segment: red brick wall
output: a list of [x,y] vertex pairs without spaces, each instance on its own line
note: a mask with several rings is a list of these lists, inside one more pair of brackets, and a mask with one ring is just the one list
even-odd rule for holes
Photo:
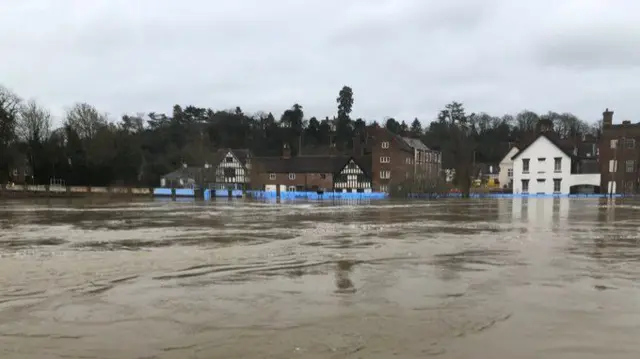
[[275,173],[275,179],[270,179],[270,173],[261,172],[257,172],[252,175],[252,188],[262,190],[269,184],[277,185],[294,186],[298,187],[301,186],[308,189],[312,189],[315,185],[318,189],[333,190],[333,175],[330,173],[325,173],[323,179],[321,173],[297,173],[294,180],[289,179],[289,173]]
[[[372,129],[369,134],[372,136],[370,145],[372,156],[372,183],[374,191],[381,191],[381,186],[386,185],[389,191],[393,186],[406,182],[407,176],[413,175],[413,164],[407,164],[406,161],[407,158],[413,159],[413,153],[401,150],[402,144],[398,142],[398,138],[382,127],[377,129]],[[380,179],[380,172],[387,170],[391,172],[391,179]],[[380,157],[385,156],[390,157],[390,163],[380,163]],[[389,142],[389,148],[382,148],[382,142]]]
[[[629,183],[636,183],[638,177],[638,161],[640,161],[640,125],[633,124],[627,125],[616,125],[604,127],[601,139],[599,145],[599,164],[601,176],[601,193],[608,193],[608,183],[612,180],[616,182],[616,193],[622,193],[627,191]],[[635,139],[635,147],[629,150],[622,141],[622,137]],[[626,172],[626,160],[635,160],[635,171],[631,173]],[[617,171],[613,175],[609,170],[609,160],[617,159]],[[617,149],[612,149],[610,144],[612,139],[617,139],[619,142]]]

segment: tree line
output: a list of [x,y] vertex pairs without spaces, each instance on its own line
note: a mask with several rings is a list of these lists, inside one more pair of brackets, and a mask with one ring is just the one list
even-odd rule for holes
[[[245,113],[240,107],[230,110],[219,110],[191,105],[174,105],[171,113],[141,113],[125,115],[115,121],[95,107],[86,103],[77,103],[67,110],[60,127],[53,129],[51,112],[33,100],[25,100],[5,87],[0,87],[0,183],[5,183],[9,178],[11,169],[27,166],[33,176],[27,180],[36,184],[49,184],[52,178],[64,180],[68,185],[139,185],[152,186],[157,185],[161,176],[183,165],[201,166],[218,148],[248,148],[259,156],[280,155],[283,141],[289,143],[294,154],[318,154],[326,152],[331,142],[341,151],[349,151],[355,134],[369,125],[384,126],[394,133],[422,139],[426,145],[443,153],[443,168],[455,168],[458,174],[469,173],[471,161],[497,163],[506,152],[509,143],[517,142],[534,131],[537,123],[544,119],[552,121],[556,132],[563,137],[579,137],[585,134],[598,135],[598,124],[588,124],[570,113],[551,112],[540,114],[526,110],[514,115],[495,116],[484,113],[468,113],[461,102],[453,102],[446,105],[426,127],[418,118],[411,120],[388,118],[382,120],[351,118],[355,95],[350,87],[344,85],[336,97],[336,116],[321,118],[309,117],[301,104],[295,103],[278,115],[269,112]],[[463,179],[461,185],[466,188],[467,181]]]

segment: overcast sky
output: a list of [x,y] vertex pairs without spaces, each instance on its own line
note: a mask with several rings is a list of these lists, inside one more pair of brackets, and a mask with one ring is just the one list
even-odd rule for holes
[[428,123],[444,105],[454,100],[463,102],[469,112],[487,112],[498,115],[527,108],[539,112],[553,111],[571,112],[588,121],[598,120],[606,106],[616,111],[615,120],[631,119],[635,122],[640,111],[640,0],[289,0],[0,0],[0,83],[26,98],[35,98],[58,115],[75,102],[87,102],[116,117],[124,113],[169,111],[174,103],[224,109],[239,106],[246,112],[271,111],[277,116],[296,102],[304,106],[306,117],[335,115],[337,94],[344,84],[353,87],[355,102],[352,117],[381,120],[389,116],[410,122],[415,116]]

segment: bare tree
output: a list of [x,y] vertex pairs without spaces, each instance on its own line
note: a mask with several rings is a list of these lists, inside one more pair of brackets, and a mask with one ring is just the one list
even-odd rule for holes
[[99,130],[107,125],[107,116],[101,113],[94,107],[85,103],[78,103],[71,108],[67,113],[66,118],[66,124],[70,126],[78,135],[82,139],[94,139]]
[[20,107],[19,114],[16,125],[16,133],[19,139],[31,143],[41,143],[48,139],[51,133],[51,114],[47,109],[37,104],[34,100],[31,100]]
[[20,109],[22,103],[22,99],[16,94],[5,87],[0,85],[0,107],[7,115],[12,116],[16,116]]

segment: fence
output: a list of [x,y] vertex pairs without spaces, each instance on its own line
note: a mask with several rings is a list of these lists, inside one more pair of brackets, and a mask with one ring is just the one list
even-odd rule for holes
[[79,195],[125,195],[146,196],[151,195],[152,191],[148,188],[113,187],[70,186],[65,186],[58,184],[52,184],[50,185],[0,185],[0,194],[13,195],[18,195],[22,194],[27,195],[52,195],[56,196]]

